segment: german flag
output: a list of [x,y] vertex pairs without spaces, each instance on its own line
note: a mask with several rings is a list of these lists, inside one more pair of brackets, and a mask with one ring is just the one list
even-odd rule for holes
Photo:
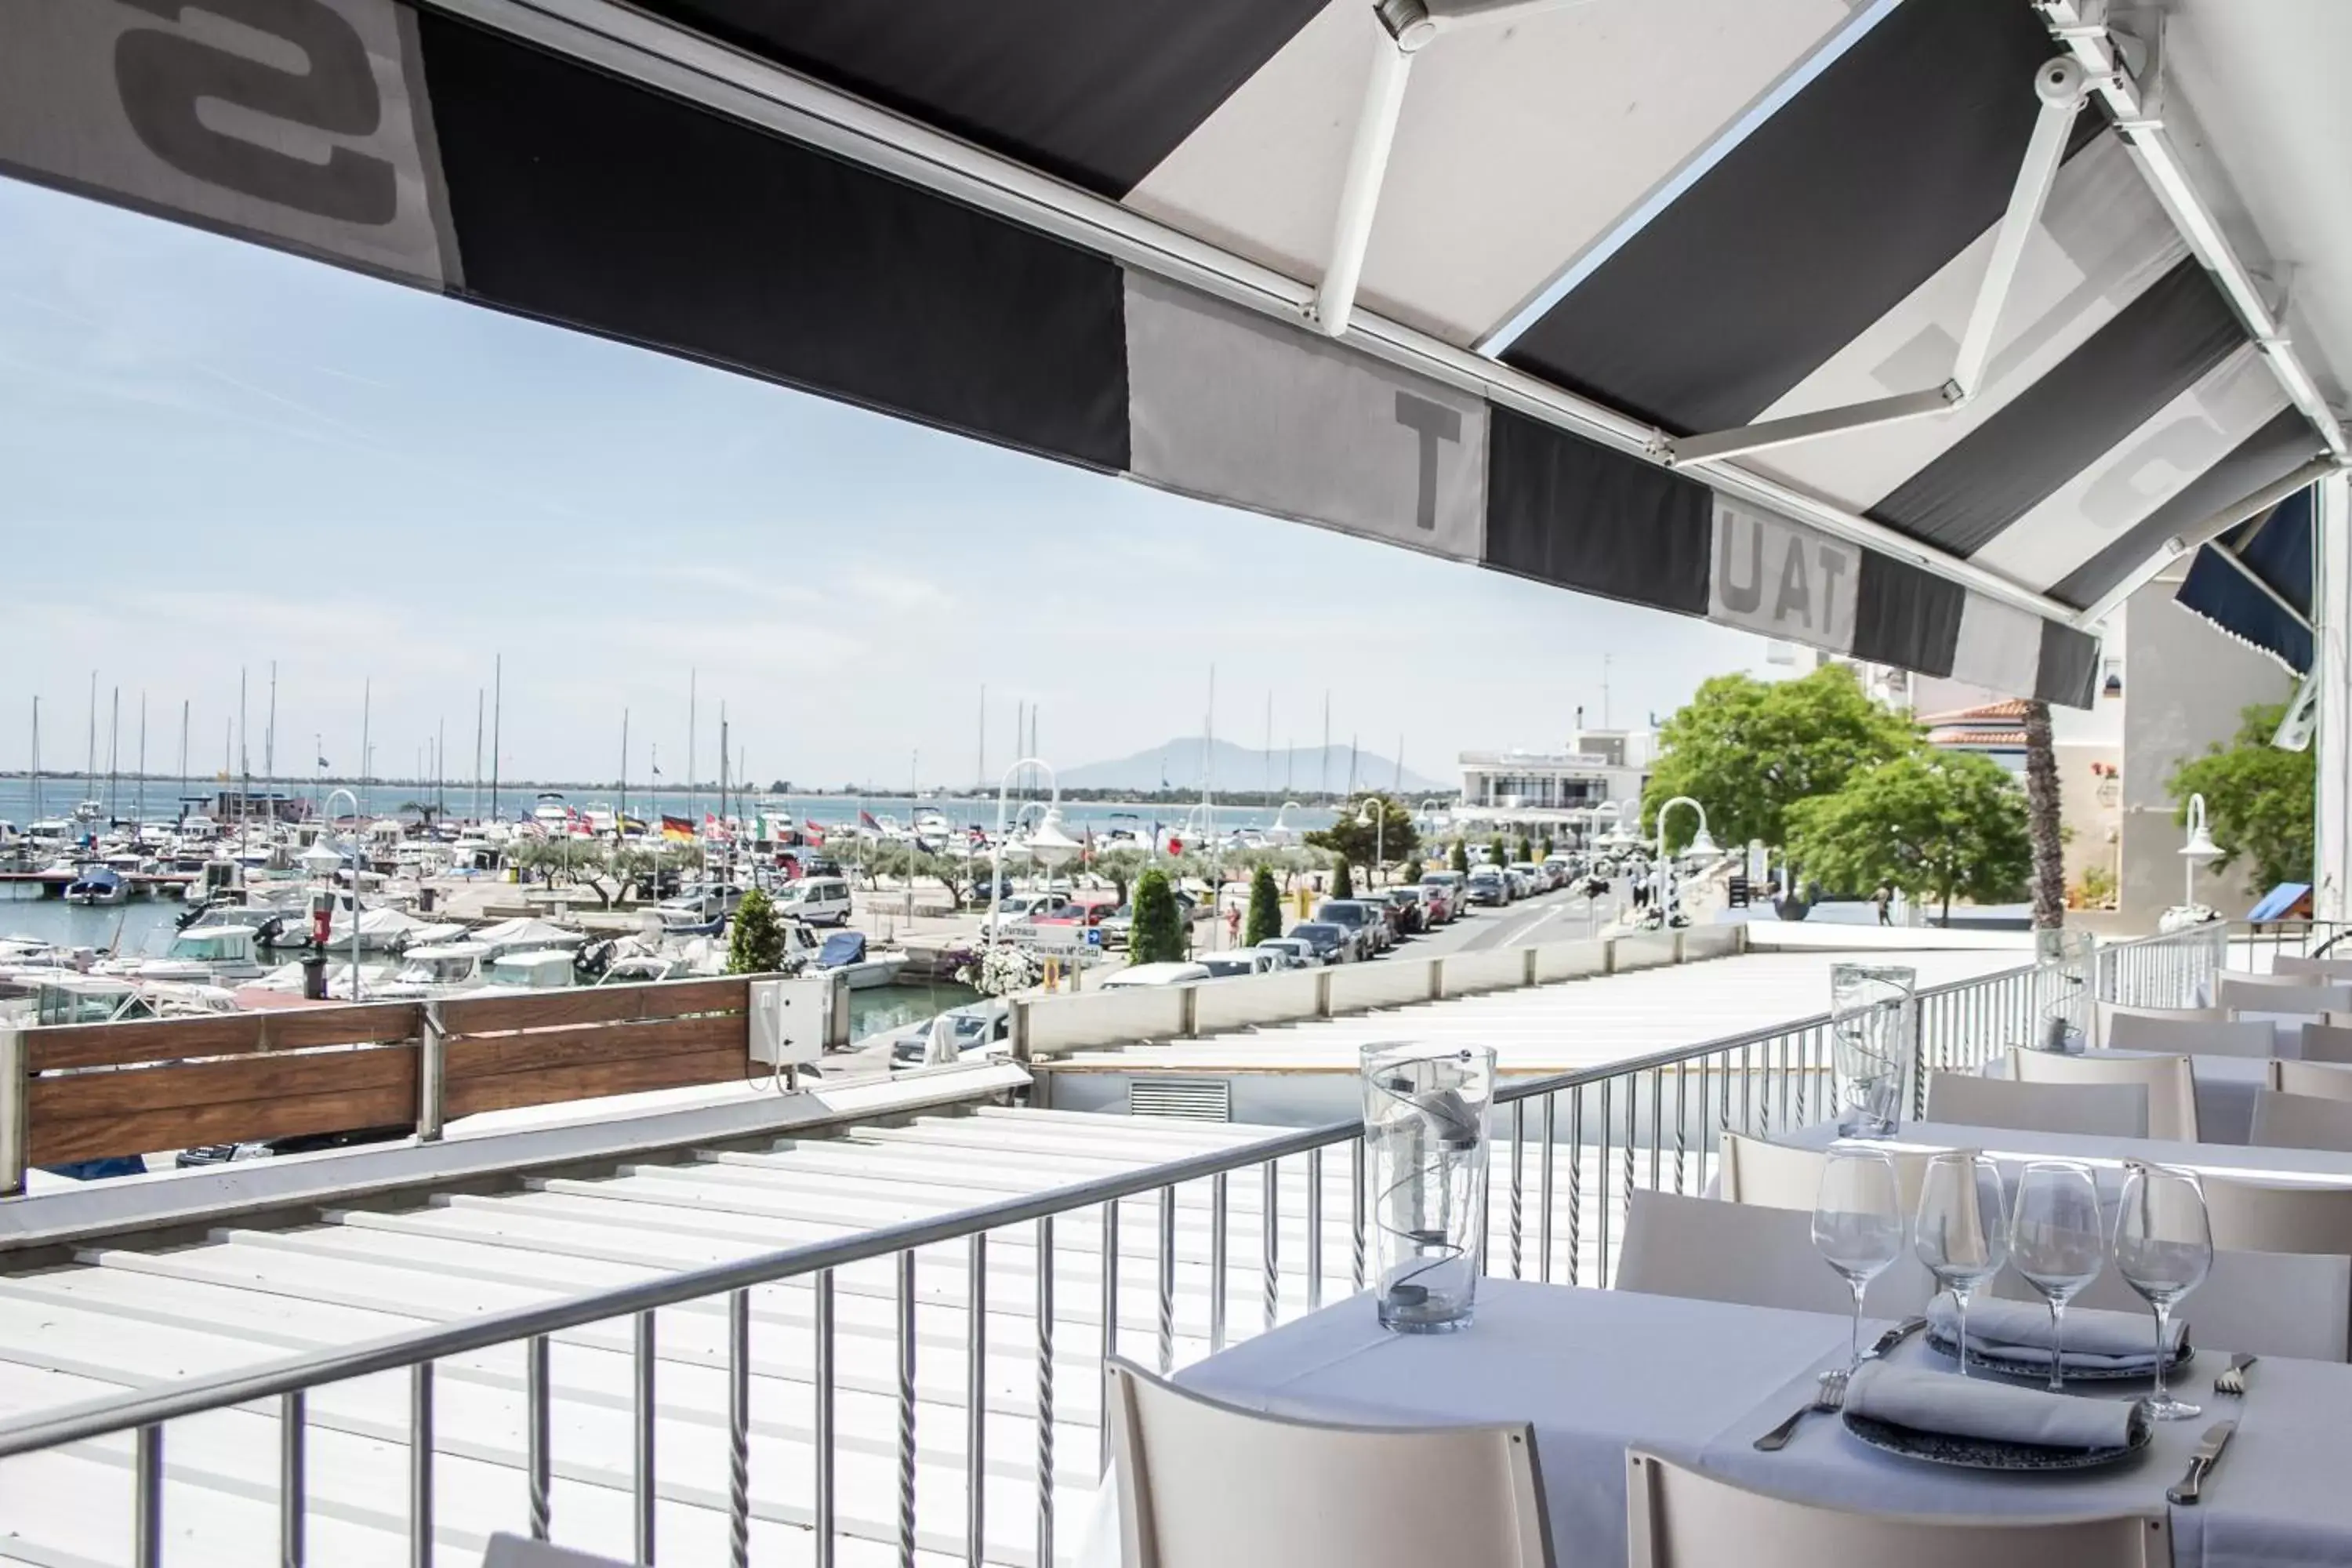
[[661,816],[661,835],[664,839],[670,842],[689,843],[695,839],[696,836],[693,825],[689,819],[665,815]]

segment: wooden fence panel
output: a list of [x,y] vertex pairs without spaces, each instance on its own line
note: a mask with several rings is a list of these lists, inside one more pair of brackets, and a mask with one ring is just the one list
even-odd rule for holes
[[121,1070],[36,1077],[28,1082],[32,1163],[41,1164],[225,1142],[413,1123],[417,1100],[417,1051],[412,1044],[252,1057]]
[[44,1027],[25,1031],[29,1067],[35,1071],[194,1058],[414,1039],[421,1013],[415,1003],[395,1002],[326,1007],[291,1008],[125,1023]]
[[452,1000],[441,1004],[442,1027],[447,1037],[672,1017],[700,1012],[741,1012],[747,1005],[747,984],[741,976],[625,986],[597,987]]

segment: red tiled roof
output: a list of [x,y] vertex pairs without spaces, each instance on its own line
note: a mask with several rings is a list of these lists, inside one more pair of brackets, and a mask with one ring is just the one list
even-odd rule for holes
[[1994,731],[1966,729],[1932,731],[1927,737],[1929,743],[1948,747],[1988,747],[2023,748],[2027,743],[2024,731]]
[[1976,723],[2001,720],[2021,720],[2026,716],[2030,704],[2026,700],[2011,699],[1962,710],[1920,717],[1918,722],[1932,727],[1954,724]]

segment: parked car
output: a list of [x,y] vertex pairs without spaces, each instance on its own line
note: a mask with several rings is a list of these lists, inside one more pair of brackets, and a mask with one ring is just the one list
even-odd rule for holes
[[1352,929],[1333,921],[1310,921],[1294,925],[1288,934],[1288,939],[1305,944],[1312,954],[1314,962],[1320,964],[1334,964],[1352,961],[1360,955],[1360,944]]
[[1440,889],[1444,895],[1447,907],[1446,921],[1457,919],[1466,911],[1468,901],[1465,874],[1448,869],[1424,873],[1421,879],[1422,885]]
[[1055,918],[1071,908],[1071,900],[1066,893],[1044,892],[1004,897],[995,907],[997,920],[1005,924],[1029,922]]
[[[1007,1037],[1010,1009],[1003,999],[991,998],[950,1010],[945,1016],[950,1020],[960,1060],[997,1054]],[[894,1072],[924,1066],[928,1055],[931,1023],[927,1020],[907,1026],[890,1036],[889,1067]]]
[[1445,886],[1431,883],[1425,880],[1419,885],[1424,906],[1426,924],[1433,927],[1450,923],[1457,915],[1454,900],[1454,890]]
[[1507,868],[1508,872],[1517,875],[1525,880],[1530,893],[1549,891],[1554,885],[1549,874],[1541,865],[1531,862],[1514,862]]
[[1100,990],[1172,985],[1212,978],[1211,971],[1200,963],[1163,962],[1133,966],[1112,973],[1098,984]]
[[1296,937],[1265,939],[1255,946],[1258,949],[1273,954],[1276,960],[1275,966],[1277,970],[1305,968],[1319,962],[1312,944]]
[[1214,978],[1241,977],[1272,973],[1277,966],[1276,955],[1260,949],[1250,948],[1202,956],[1197,962]]
[[1369,902],[1363,900],[1327,899],[1319,901],[1315,910],[1315,921],[1339,925],[1350,934],[1352,958],[1360,960],[1373,956],[1381,947],[1381,935],[1385,930],[1385,921]]
[[1426,930],[1429,924],[1427,910],[1421,889],[1416,887],[1408,886],[1387,889],[1384,896],[1391,908],[1395,911],[1400,934],[1417,934]]
[[1472,904],[1496,906],[1504,906],[1512,902],[1515,896],[1504,871],[1498,867],[1482,865],[1474,868],[1467,877],[1467,898]]
[[845,879],[813,876],[784,884],[774,896],[778,913],[798,919],[812,926],[846,926],[852,911],[851,892]]

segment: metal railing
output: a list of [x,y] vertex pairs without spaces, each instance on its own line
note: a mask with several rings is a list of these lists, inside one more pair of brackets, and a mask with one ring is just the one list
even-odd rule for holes
[[[1088,1407],[1071,1413],[1056,1387],[1056,1360],[1139,1350],[1163,1370],[1323,1305],[1333,1289],[1360,1290],[1367,1276],[1366,1154],[1359,1121],[1304,1130],[1005,1201],[358,1344],[38,1413],[0,1424],[0,1460],[131,1433],[131,1563],[154,1568],[163,1561],[167,1423],[274,1401],[278,1432],[277,1560],[290,1568],[307,1561],[309,1394],[356,1377],[407,1373],[406,1528],[410,1563],[427,1568],[435,1555],[436,1375],[450,1359],[500,1347],[521,1347],[523,1479],[514,1527],[546,1541],[555,1525],[552,1344],[569,1331],[625,1322],[631,1434],[628,1512],[635,1560],[655,1562],[661,1357],[656,1315],[666,1309],[723,1306],[726,1539],[730,1563],[749,1563],[757,1509],[753,1494],[754,1331],[778,1332],[774,1313],[754,1311],[754,1289],[803,1282],[810,1292],[811,1507],[792,1558],[832,1568],[845,1528],[839,1500],[841,1370],[835,1284],[856,1266],[887,1263],[893,1362],[895,1515],[860,1531],[887,1537],[908,1568],[919,1552],[961,1552],[967,1563],[1055,1562],[1056,1463],[1064,1454],[1086,1464]],[[1724,1134],[1784,1132],[1833,1113],[1835,1080],[1828,1015],[1498,1089],[1485,1267],[1498,1277],[1607,1286],[1636,1190],[1699,1194],[1712,1182]],[[986,1532],[992,1410],[989,1259],[1020,1251],[1032,1258],[1034,1383],[1022,1413],[1034,1430],[1034,1545],[1012,1548]],[[927,1429],[919,1426],[919,1356],[940,1353],[917,1332],[923,1275],[961,1268],[962,1308],[925,1303],[934,1337],[943,1311],[961,1318],[963,1540],[918,1528],[918,1488]],[[1916,1106],[1932,1070],[1968,1071],[2032,1034],[2036,972],[2029,966],[1921,991],[1912,1073]],[[2151,953],[2095,971],[2095,982],[2193,986],[2218,949],[2199,934],[2135,943]],[[1063,1339],[1063,1279],[1092,1250],[1099,1292],[1098,1329],[1076,1345]],[[1179,1211],[1199,1212],[1206,1186],[1207,1257],[1179,1258]],[[1141,1272],[1154,1289],[1144,1312],[1122,1314],[1122,1278]],[[1121,1220],[1142,1219],[1150,1241],[1129,1248]],[[1206,1301],[1195,1304],[1178,1289],[1206,1275]],[[870,1274],[851,1282],[862,1295],[877,1292]],[[1097,1416],[1092,1455],[1108,1456]]]
[[2268,969],[2268,960],[2278,956],[2352,958],[2352,921],[2300,920],[2255,922],[2237,920],[2226,923],[2228,947],[2234,969]]

